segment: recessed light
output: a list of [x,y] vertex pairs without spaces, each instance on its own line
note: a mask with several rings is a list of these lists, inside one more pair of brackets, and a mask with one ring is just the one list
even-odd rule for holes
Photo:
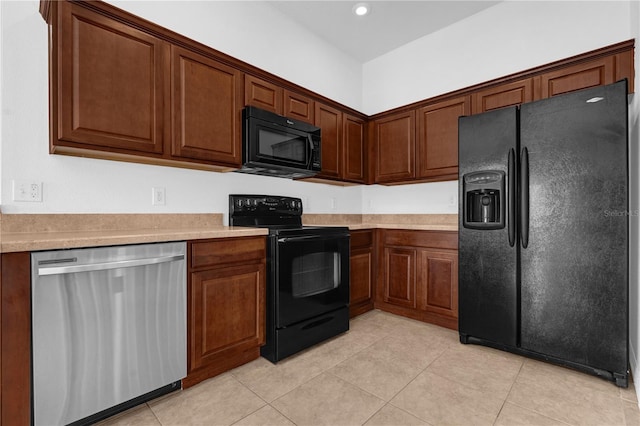
[[363,16],[368,14],[370,11],[370,6],[366,3],[358,3],[354,5],[352,9],[353,13],[359,16]]

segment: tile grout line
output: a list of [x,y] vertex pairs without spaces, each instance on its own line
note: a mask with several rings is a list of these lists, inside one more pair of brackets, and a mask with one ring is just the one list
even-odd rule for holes
[[379,411],[387,405],[391,405],[393,407],[409,414],[425,422],[431,426],[431,423],[418,415],[410,412],[404,409],[393,404],[392,400],[403,391],[412,383],[422,374],[435,362],[442,357],[449,348],[446,348],[441,354],[436,357],[430,362],[412,379],[404,386],[395,393],[385,404]]
[[497,422],[500,417],[500,416],[509,397],[521,372],[525,362],[524,363],[524,359],[518,370],[518,373],[516,374],[514,379],[509,389],[499,410],[493,423],[495,426]]
[[[552,420],[569,426],[573,426],[571,424],[539,412],[535,410],[528,407],[525,407],[513,402],[508,402],[511,404],[523,409]],[[502,406],[494,424],[496,423],[500,413],[501,413],[504,406],[509,398],[520,375],[525,364],[529,360],[524,357],[523,362],[509,391]]]

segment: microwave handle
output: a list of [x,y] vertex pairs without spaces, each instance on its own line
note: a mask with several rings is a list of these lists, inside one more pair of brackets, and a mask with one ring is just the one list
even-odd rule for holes
[[310,146],[307,162],[307,168],[310,169],[311,169],[313,158],[314,145],[313,142],[311,135],[307,135],[307,140],[309,144],[309,148]]

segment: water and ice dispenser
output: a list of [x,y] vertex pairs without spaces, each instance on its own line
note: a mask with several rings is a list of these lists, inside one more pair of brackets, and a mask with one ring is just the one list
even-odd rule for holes
[[504,228],[505,224],[504,216],[505,180],[505,173],[501,171],[478,171],[463,175],[463,189],[464,193],[463,200],[464,212],[463,223],[464,227],[474,229],[499,229]]

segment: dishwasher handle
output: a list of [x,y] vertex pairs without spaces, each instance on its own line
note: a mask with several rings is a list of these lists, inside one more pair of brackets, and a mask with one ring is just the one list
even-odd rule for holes
[[122,268],[134,267],[158,264],[182,260],[186,257],[183,253],[179,255],[174,255],[150,258],[116,261],[77,265],[73,265],[49,267],[44,267],[38,268],[38,275],[41,276],[66,274],[82,272],[87,272],[108,270]]

